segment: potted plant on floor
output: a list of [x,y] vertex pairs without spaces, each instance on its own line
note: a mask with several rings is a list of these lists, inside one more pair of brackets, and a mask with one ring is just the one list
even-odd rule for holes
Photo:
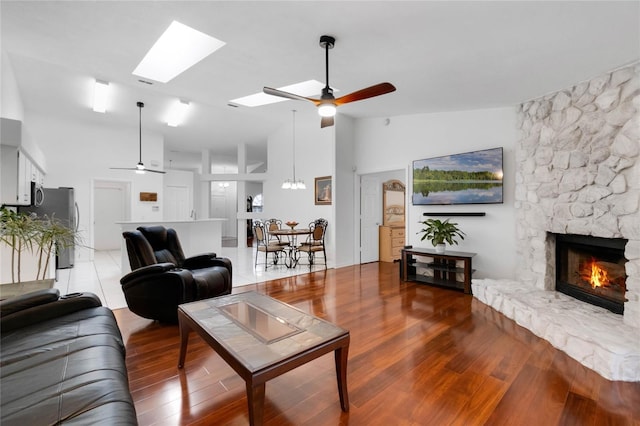
[[420,222],[426,227],[417,233],[423,233],[421,240],[422,241],[426,239],[430,240],[438,253],[443,253],[446,247],[445,242],[451,245],[458,244],[457,238],[464,240],[465,233],[458,228],[457,223],[449,222],[449,219],[442,221],[438,219],[430,219]]

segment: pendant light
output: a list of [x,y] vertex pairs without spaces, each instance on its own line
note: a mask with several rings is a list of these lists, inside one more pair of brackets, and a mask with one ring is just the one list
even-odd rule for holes
[[281,187],[283,189],[290,189],[294,190],[299,189],[306,189],[306,186],[303,180],[301,179],[296,180],[295,169],[295,116],[296,110],[292,110],[293,116],[293,138],[292,136],[293,144],[293,179],[288,179],[284,181]]
[[132,170],[139,174],[144,174],[145,172],[149,172],[163,174],[166,172],[157,170],[147,169],[142,162],[142,136],[141,113],[142,109],[144,106],[144,102],[137,102],[136,104],[139,109],[139,160],[138,164],[134,167],[125,168],[111,167],[111,169],[128,170]]

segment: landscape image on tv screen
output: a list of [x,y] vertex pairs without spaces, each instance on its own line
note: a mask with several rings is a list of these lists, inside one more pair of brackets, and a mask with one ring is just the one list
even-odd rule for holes
[[413,205],[438,205],[503,203],[503,148],[490,149],[413,161],[413,190],[412,199]]

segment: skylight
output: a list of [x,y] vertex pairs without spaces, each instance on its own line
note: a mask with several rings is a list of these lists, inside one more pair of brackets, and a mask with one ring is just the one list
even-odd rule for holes
[[134,75],[164,83],[169,81],[220,48],[226,43],[178,22],[174,20],[167,29],[151,48],[133,72]]
[[[325,84],[315,80],[306,81],[278,88],[280,90],[307,97],[321,94]],[[285,101],[288,99],[270,95],[261,92],[255,94],[231,100],[230,102],[236,104],[249,107],[254,107]],[[333,88],[334,92],[338,92],[338,89]]]

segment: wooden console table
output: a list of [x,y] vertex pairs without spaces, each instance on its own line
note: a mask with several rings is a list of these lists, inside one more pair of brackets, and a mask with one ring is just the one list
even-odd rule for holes
[[401,267],[401,279],[404,281],[414,281],[441,286],[455,288],[463,291],[467,294],[471,294],[472,258],[477,254],[464,252],[448,251],[444,253],[437,253],[434,249],[418,248],[406,248],[402,250]]

